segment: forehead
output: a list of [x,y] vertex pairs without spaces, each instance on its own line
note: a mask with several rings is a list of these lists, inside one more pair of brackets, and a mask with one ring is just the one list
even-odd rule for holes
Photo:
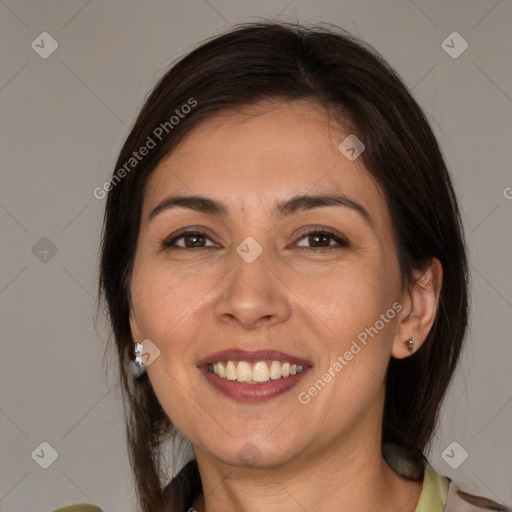
[[266,101],[256,105],[219,112],[198,125],[186,136],[169,156],[163,160],[153,172],[147,184],[144,205],[144,215],[169,193],[206,195],[239,207],[256,202],[269,206],[273,202],[286,199],[296,194],[340,192],[366,204],[379,217],[377,209],[385,208],[384,201],[373,178],[364,167],[360,159],[349,161],[337,147],[349,135],[331,114],[321,107],[304,101],[286,102]]

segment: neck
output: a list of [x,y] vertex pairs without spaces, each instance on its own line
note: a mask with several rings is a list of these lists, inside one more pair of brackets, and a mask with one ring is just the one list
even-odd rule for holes
[[368,512],[376,510],[383,512],[414,512],[422,489],[422,483],[408,481],[398,475],[382,457],[381,444],[381,426],[380,422],[372,427],[358,425],[349,436],[345,433],[342,439],[338,439],[319,450],[311,451],[305,450],[298,456],[284,465],[268,468],[240,468],[220,463],[207,452],[194,447],[204,492],[193,502],[193,508],[198,512],[266,512],[270,510],[289,512],[324,510],[332,510],[335,503],[337,512]]

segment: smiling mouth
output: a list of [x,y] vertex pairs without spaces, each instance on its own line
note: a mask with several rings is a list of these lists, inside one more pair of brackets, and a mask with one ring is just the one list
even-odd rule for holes
[[215,363],[206,364],[206,369],[220,378],[232,381],[249,384],[255,384],[267,382],[274,380],[284,379],[302,372],[308,366],[295,364],[285,361],[273,360],[259,361],[255,362],[226,360]]

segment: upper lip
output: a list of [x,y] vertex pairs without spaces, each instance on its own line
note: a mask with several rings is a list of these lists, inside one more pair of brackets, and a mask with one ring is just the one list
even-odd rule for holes
[[198,361],[197,366],[201,366],[215,363],[226,360],[254,362],[269,360],[275,360],[287,362],[294,364],[306,366],[311,366],[311,362],[295,356],[279,351],[266,349],[262,350],[250,351],[234,348],[218,351],[210,354]]

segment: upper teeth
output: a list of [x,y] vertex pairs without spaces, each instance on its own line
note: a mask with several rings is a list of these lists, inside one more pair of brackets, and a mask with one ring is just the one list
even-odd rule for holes
[[234,361],[228,360],[229,361],[219,362],[209,365],[208,369],[220,377],[241,382],[251,383],[266,382],[270,379],[274,380],[291,375],[294,375],[303,371],[304,366],[275,360],[270,362],[262,361],[256,362],[251,367],[251,363],[244,361],[239,361],[238,364]]

